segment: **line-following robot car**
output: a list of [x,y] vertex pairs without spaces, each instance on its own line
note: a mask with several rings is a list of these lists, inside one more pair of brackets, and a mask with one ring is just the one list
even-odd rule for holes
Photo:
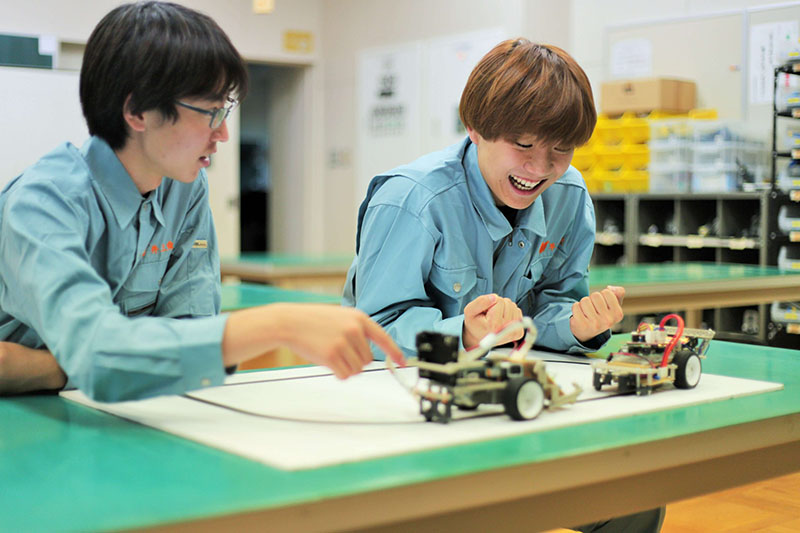
[[[583,389],[576,384],[571,394],[565,394],[547,373],[544,361],[525,357],[536,338],[536,329],[531,319],[526,317],[500,331],[486,336],[475,349],[467,351],[459,351],[459,337],[432,332],[421,332],[416,338],[418,358],[408,360],[408,366],[418,366],[420,381],[409,390],[420,400],[420,412],[427,421],[446,423],[451,420],[453,405],[463,410],[474,410],[481,404],[502,404],[510,418],[517,420],[530,420],[536,418],[544,407],[555,407],[574,402]],[[524,338],[507,356],[493,351],[487,355],[497,338],[503,337],[510,329],[524,327],[526,331]]]
[[[599,391],[606,385],[616,383],[619,392],[634,392],[638,395],[648,395],[657,387],[669,383],[680,389],[692,389],[699,383],[702,371],[701,358],[705,357],[710,341],[714,337],[715,331],[708,329],[685,329],[683,319],[674,313],[665,316],[656,328],[651,324],[643,323],[632,333],[631,340],[623,345],[619,351],[611,353],[606,360],[592,362],[593,384],[594,388]],[[677,323],[677,327],[664,325],[673,318]]]

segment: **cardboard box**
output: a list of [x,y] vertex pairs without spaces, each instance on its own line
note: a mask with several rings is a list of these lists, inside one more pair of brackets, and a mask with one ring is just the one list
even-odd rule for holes
[[696,84],[690,81],[666,78],[650,78],[646,79],[620,80],[603,83],[601,89],[602,112],[612,116],[625,112],[644,113],[657,110],[673,113],[684,113],[696,107]]

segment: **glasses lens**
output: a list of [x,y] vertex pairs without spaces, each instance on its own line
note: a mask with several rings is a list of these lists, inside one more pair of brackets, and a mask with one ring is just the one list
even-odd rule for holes
[[220,127],[230,114],[238,105],[238,101],[232,98],[229,98],[226,104],[223,108],[215,108],[212,114],[211,119],[211,128],[214,129]]
[[211,123],[210,125],[212,129],[218,128],[223,122],[227,116],[226,109],[222,108],[223,109],[218,108],[213,111],[211,118]]

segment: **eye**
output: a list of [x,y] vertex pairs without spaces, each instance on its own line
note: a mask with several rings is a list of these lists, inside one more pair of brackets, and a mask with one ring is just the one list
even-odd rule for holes
[[567,154],[573,150],[572,148],[566,148],[554,147],[553,149],[556,153],[563,154]]
[[524,149],[526,149],[530,148],[534,145],[530,144],[524,144],[519,142],[515,142],[516,146],[517,146]]

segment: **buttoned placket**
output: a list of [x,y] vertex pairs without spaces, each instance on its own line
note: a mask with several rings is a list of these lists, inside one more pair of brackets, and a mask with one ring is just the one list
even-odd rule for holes
[[137,262],[141,262],[145,258],[147,254],[151,252],[150,247],[155,231],[154,216],[152,212],[151,200],[149,199],[143,201],[139,209],[138,216],[139,227],[138,231],[137,248]]
[[506,245],[501,244],[498,248],[499,252],[493,266],[493,285],[495,292],[502,294],[507,292],[507,285],[514,280],[516,280],[525,272],[518,272],[522,263],[528,264],[525,260],[529,253],[530,247],[530,243],[525,237],[523,232],[518,228],[514,228],[509,236],[502,238]]

